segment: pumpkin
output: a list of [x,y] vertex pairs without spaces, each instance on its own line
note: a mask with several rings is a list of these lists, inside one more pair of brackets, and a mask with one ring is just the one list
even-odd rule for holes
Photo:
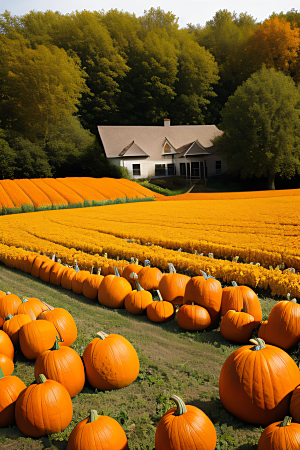
[[290,413],[292,416],[295,422],[299,423],[300,425],[300,386],[297,386],[294,390],[292,394],[290,405]]
[[134,273],[138,274],[143,267],[136,262],[132,262],[132,263],[126,266],[123,271],[122,276],[124,278],[130,283],[133,288],[135,288],[136,285],[135,280],[130,277],[131,272],[132,273]]
[[86,347],[83,354],[83,359],[85,366],[87,378],[92,387],[102,390],[110,390],[119,389],[129,385],[136,379],[139,373],[140,366],[138,356],[132,344],[125,338],[116,334],[112,334],[108,335],[103,332],[99,332],[96,337]]
[[125,298],[124,304],[126,309],[133,314],[140,314],[144,312],[149,304],[153,302],[152,294],[149,292],[144,290],[140,285],[138,281],[138,275],[132,271],[130,278],[135,280],[136,285],[136,289],[131,292],[129,292]]
[[0,327],[1,329],[5,321],[1,316],[0,318]]
[[4,331],[0,330],[0,353],[5,355],[8,356],[13,362],[14,356],[14,346],[9,336]]
[[96,410],[92,410],[89,417],[84,419],[75,426],[70,435],[68,441],[67,450],[86,450],[97,449],[124,450],[128,450],[128,443],[126,435],[120,424],[114,419],[110,417],[102,415],[98,415]]
[[0,365],[0,393],[1,391],[0,400],[0,427],[5,427],[9,425],[14,421],[15,417],[15,403],[22,391],[26,389],[26,385],[21,379],[16,376],[4,376],[3,372]]
[[226,360],[222,367],[219,380],[219,388],[220,398],[225,408],[231,413],[244,421],[265,426],[273,422],[280,420],[288,414],[290,401],[293,391],[300,383],[300,372],[296,364],[288,354],[279,348],[270,345],[266,345],[262,339],[257,338],[249,341],[254,345],[243,346],[232,353]]
[[88,271],[78,271],[72,279],[72,291],[76,294],[81,295],[83,291],[83,286],[84,280],[90,276],[90,272]]
[[66,388],[56,381],[48,380],[42,373],[39,377],[40,383],[31,385],[21,393],[16,403],[15,410],[15,417],[18,428],[26,435],[37,438],[45,435],[49,435],[63,431],[71,422],[73,414],[73,408],[71,398]]
[[258,336],[264,340],[269,344],[280,347],[286,350],[296,344],[300,341],[300,305],[296,303],[296,299],[293,300],[281,301],[276,304],[272,309],[269,315],[268,320],[262,323],[258,332]]
[[221,315],[224,316],[228,310],[234,310],[238,312],[241,311],[249,314],[253,316],[255,322],[256,322],[255,326],[259,325],[262,320],[262,311],[259,299],[255,293],[252,289],[246,286],[238,286],[236,282],[233,281],[231,287],[227,287],[223,288],[222,292],[221,311]]
[[23,258],[20,264],[20,269],[25,272],[30,274],[31,272],[34,261],[39,255],[36,253],[30,253],[23,257]]
[[220,329],[222,336],[226,339],[230,341],[241,343],[248,343],[256,324],[254,318],[250,314],[242,312],[238,312],[233,310],[228,310],[221,320]]
[[169,264],[170,273],[163,274],[159,282],[158,288],[164,300],[173,303],[173,305],[182,305],[186,286],[188,282],[191,278],[185,275],[176,273],[175,269],[173,264]]
[[18,308],[22,301],[18,296],[7,291],[6,295],[1,298],[0,303],[0,315],[4,320],[9,314],[13,315],[17,314]]
[[43,352],[53,347],[55,341],[58,336],[55,326],[51,323],[45,320],[37,320],[23,325],[19,332],[19,339],[21,350],[24,355],[27,359],[35,359]]
[[39,355],[36,361],[34,370],[36,382],[39,382],[39,374],[42,373],[49,379],[54,380],[62,384],[68,391],[71,397],[74,397],[82,391],[85,381],[85,373],[82,361],[78,353],[74,349],[64,346],[58,346],[58,341],[56,338],[55,346],[50,350],[45,351]]
[[146,290],[158,290],[159,288],[159,283],[163,275],[161,271],[159,269],[155,267],[145,266],[138,273],[138,277],[140,285]]
[[101,275],[105,277],[108,275],[114,275],[115,273],[115,271],[114,266],[107,264],[103,264],[101,267]]
[[11,375],[13,373],[14,369],[14,364],[12,360],[8,357],[6,355],[0,354],[0,366],[4,375],[7,376]]
[[204,276],[197,276],[190,279],[186,286],[183,303],[185,304],[193,302],[205,308],[209,312],[211,319],[212,324],[214,325],[218,319],[221,306],[222,292],[222,287],[220,282],[214,278],[201,271]]
[[173,394],[169,399],[175,401],[176,407],[167,411],[159,422],[155,434],[155,450],[182,450],[186,449],[213,450],[216,448],[217,440],[217,434],[214,425],[205,413],[196,407],[191,405],[185,405],[181,398]]
[[43,313],[42,312],[47,310],[49,308],[43,302],[36,298],[23,298],[22,302],[19,306],[17,312],[18,315],[23,314],[30,316],[31,320],[36,320],[39,314]]
[[63,265],[58,262],[55,262],[51,269],[50,276],[50,283],[55,285],[60,287],[62,276],[64,272],[67,268]]
[[49,283],[50,281],[50,277],[51,271],[53,267],[56,263],[51,259],[48,260],[43,262],[41,266],[40,267],[39,274],[39,278],[43,281]]
[[18,343],[19,339],[19,331],[22,326],[27,323],[31,322],[31,319],[29,315],[25,314],[17,314],[16,316],[8,315],[5,320],[3,327],[3,331],[7,333],[7,334],[15,345]]
[[44,262],[52,261],[47,256],[43,255],[37,255],[34,260],[32,266],[31,271],[31,275],[37,278],[39,278],[40,270],[41,267]]
[[98,295],[98,292],[100,285],[104,278],[105,277],[99,274],[90,274],[83,282],[82,291],[83,295],[88,298],[92,300],[97,299]]
[[167,322],[173,319],[175,315],[175,312],[173,304],[169,302],[163,300],[161,295],[159,291],[157,291],[158,296],[158,300],[153,301],[153,302],[148,305],[146,310],[148,319],[152,321],[153,322],[159,322],[157,323]]
[[52,323],[57,331],[60,338],[60,345],[65,346],[70,346],[74,343],[77,338],[77,327],[75,322],[72,316],[66,309],[60,308],[54,308],[48,304],[49,309],[38,316],[38,321],[42,322],[47,321]]
[[291,423],[292,417],[286,416],[282,422],[277,422],[273,423],[266,428],[261,435],[258,444],[258,450],[299,450],[300,446],[300,425],[297,423]]
[[72,288],[72,280],[76,274],[76,270],[71,267],[66,267],[66,268],[62,274],[61,281],[61,287],[65,289],[71,290]]
[[118,276],[118,271],[115,268],[115,272],[117,275],[109,275],[105,276],[100,285],[98,292],[98,299],[99,303],[106,307],[115,308],[123,308],[125,299],[128,293],[132,291],[131,285],[125,278]]
[[201,306],[192,304],[193,305],[184,305],[180,307],[177,313],[177,322],[180,327],[186,330],[194,331],[198,331],[203,330],[207,328],[211,325],[211,319],[209,314],[207,310]]

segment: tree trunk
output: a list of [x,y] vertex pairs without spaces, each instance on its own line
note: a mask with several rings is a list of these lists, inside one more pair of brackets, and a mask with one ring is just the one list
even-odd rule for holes
[[274,173],[271,169],[271,171],[269,171],[268,177],[267,188],[270,190],[275,190],[275,171]]

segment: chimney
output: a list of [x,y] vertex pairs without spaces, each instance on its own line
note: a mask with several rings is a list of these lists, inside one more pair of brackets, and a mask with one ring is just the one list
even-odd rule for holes
[[170,119],[165,118],[164,121],[164,127],[166,127],[170,126]]

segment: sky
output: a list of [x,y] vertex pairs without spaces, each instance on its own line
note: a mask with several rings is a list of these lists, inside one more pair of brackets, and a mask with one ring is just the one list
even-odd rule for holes
[[246,12],[255,18],[257,22],[261,22],[269,17],[273,12],[287,12],[293,8],[297,10],[297,1],[284,0],[180,0],[83,0],[0,0],[0,14],[7,10],[13,15],[19,16],[27,13],[32,10],[41,11],[51,10],[60,12],[66,14],[76,10],[81,11],[85,9],[93,11],[116,9],[126,11],[133,13],[137,16],[143,15],[144,10],[148,10],[152,7],[159,7],[165,11],[172,11],[179,19],[179,27],[185,27],[187,23],[205,25],[206,21],[211,20],[217,11],[221,9],[226,9],[231,12],[235,11],[238,14],[242,12]]

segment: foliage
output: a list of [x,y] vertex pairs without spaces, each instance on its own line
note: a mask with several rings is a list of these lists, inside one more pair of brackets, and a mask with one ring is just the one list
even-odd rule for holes
[[160,194],[170,196],[179,195],[185,193],[187,189],[185,188],[174,190],[169,190],[171,189],[161,187],[148,181],[143,181],[139,182],[137,179],[137,182],[148,189]]
[[299,92],[292,80],[281,72],[264,67],[254,74],[241,86],[237,89],[234,95],[230,97],[222,112],[222,126],[224,133],[218,141],[219,150],[226,155],[230,170],[240,172],[242,178],[268,176],[268,189],[275,189],[274,181],[276,173],[288,178],[300,171],[299,125],[300,103]]

